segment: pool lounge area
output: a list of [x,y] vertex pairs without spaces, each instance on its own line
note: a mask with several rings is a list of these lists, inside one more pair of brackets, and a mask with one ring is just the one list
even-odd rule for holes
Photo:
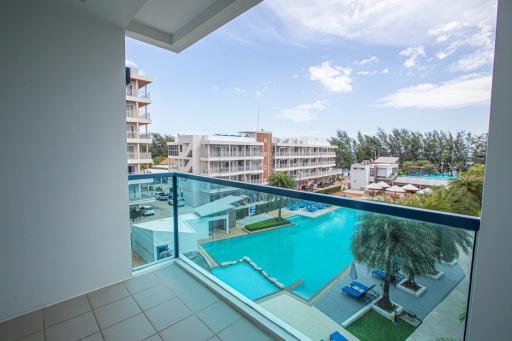
[[[351,238],[357,219],[358,212],[351,209],[339,208],[316,218],[307,217],[299,215],[288,218],[293,225],[221,240],[203,243],[202,248],[214,259],[219,263],[236,261],[244,257],[249,257],[270,276],[281,282],[287,287],[301,280],[302,284],[293,289],[293,293],[307,300],[312,298],[334,278],[350,265],[353,259],[350,249]],[[227,276],[226,282],[232,286],[242,288],[241,293],[252,296],[254,284],[250,282],[246,283],[242,276],[246,271],[245,267],[240,267],[240,276]],[[238,281],[243,281],[246,285],[241,285]],[[215,275],[217,270],[211,270]],[[226,275],[222,273],[223,281]]]

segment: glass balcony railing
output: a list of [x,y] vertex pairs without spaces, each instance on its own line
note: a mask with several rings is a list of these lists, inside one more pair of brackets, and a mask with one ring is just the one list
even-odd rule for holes
[[152,256],[143,262],[158,261],[158,246],[167,245],[168,251],[201,269],[203,273],[247,303],[262,308],[313,340],[327,339],[335,329],[349,340],[405,340],[464,339],[474,243],[480,222],[478,218],[379,203],[197,176],[188,174],[132,175],[130,181],[172,181],[174,186],[161,186],[176,199],[173,205],[157,202],[151,205],[169,219],[134,227],[145,231],[135,234],[132,221],[132,246],[147,243]]

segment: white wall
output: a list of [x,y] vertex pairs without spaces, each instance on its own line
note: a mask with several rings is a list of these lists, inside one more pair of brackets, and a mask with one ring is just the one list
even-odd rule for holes
[[365,167],[357,166],[357,168],[352,168],[350,174],[351,183],[351,187],[350,188],[354,190],[360,190],[364,189],[365,186],[368,185],[370,180],[369,175],[369,166],[363,166]]
[[0,10],[1,119],[0,204],[0,321],[126,278],[131,275],[131,265],[128,205],[124,86],[124,31],[120,28],[67,13],[61,13],[23,1],[11,1]]
[[493,85],[489,136],[481,227],[476,250],[476,263],[473,274],[471,311],[470,315],[468,340],[510,340],[512,333],[512,257],[511,253],[512,233],[511,197],[512,189],[511,175],[512,165],[512,157],[511,153],[512,139],[511,131],[512,127],[512,69],[511,65],[512,57],[512,1],[499,0],[499,5]]

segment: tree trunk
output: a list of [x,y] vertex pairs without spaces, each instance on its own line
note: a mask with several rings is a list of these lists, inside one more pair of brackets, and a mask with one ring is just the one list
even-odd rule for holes
[[392,304],[390,300],[389,289],[390,291],[390,283],[389,279],[385,278],[384,280],[383,291],[383,295],[381,300],[382,306],[386,307],[389,309],[391,309],[392,308]]
[[283,208],[279,207],[278,212],[278,218],[281,219],[281,209]]

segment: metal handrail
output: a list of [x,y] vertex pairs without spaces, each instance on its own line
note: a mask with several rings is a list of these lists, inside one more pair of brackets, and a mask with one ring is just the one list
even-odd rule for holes
[[476,217],[452,213],[435,211],[411,207],[357,199],[347,198],[290,189],[279,188],[265,185],[221,179],[185,173],[173,172],[167,173],[141,174],[128,175],[129,180],[156,178],[171,178],[175,179],[180,178],[200,181],[220,185],[261,192],[276,195],[289,197],[302,200],[306,200],[365,211],[431,223],[457,228],[474,231],[480,230],[480,218]]

